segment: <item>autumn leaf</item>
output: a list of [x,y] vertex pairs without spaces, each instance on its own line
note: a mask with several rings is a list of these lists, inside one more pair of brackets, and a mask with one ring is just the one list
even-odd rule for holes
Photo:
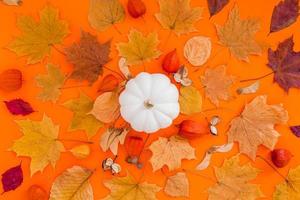
[[129,37],[129,39],[128,43],[121,43],[117,44],[117,48],[120,56],[125,58],[127,62],[128,65],[143,64],[141,63],[147,62],[153,59],[158,58],[160,54],[161,54],[159,50],[157,50],[157,46],[159,42],[157,37],[157,33],[153,32],[146,36],[142,36],[144,35],[142,33],[135,30],[132,30],[129,34],[128,39]]
[[117,200],[121,199],[132,200],[155,200],[157,199],[155,195],[160,189],[161,188],[154,184],[150,184],[146,182],[141,183],[136,181],[132,176],[127,173],[127,177],[114,177],[113,179],[104,182],[105,187],[106,187],[111,190],[111,192],[108,196],[103,199],[106,200]]
[[42,92],[38,95],[38,98],[44,101],[49,101],[56,102],[58,99],[61,93],[60,89],[64,83],[66,79],[66,77],[65,76],[57,66],[50,64],[48,64],[47,67],[48,74],[46,75],[37,75],[36,78],[37,85],[42,88]]
[[9,191],[17,189],[23,182],[23,173],[22,169],[21,164],[20,165],[13,167],[5,171],[2,175],[1,181],[2,183],[3,188],[3,192],[2,194]]
[[229,75],[226,75],[226,66],[222,65],[215,68],[210,68],[206,70],[204,76],[201,77],[201,81],[205,89],[206,96],[210,99],[211,102],[217,106],[219,106],[219,100],[225,100],[225,101],[229,100],[230,96],[230,87],[233,83],[234,77]]
[[11,114],[16,115],[20,115],[25,116],[30,114],[34,112],[34,111],[29,103],[21,99],[15,99],[8,101],[4,101],[5,104],[7,108],[10,112]]
[[118,148],[119,144],[124,144],[126,136],[129,131],[129,129],[125,128],[119,128],[109,127],[102,135],[100,141],[100,145],[103,151],[106,152],[109,148],[113,154],[116,155],[118,154]]
[[209,188],[208,192],[209,194],[209,200],[218,200],[222,199],[231,200],[254,200],[263,197],[263,195],[258,185],[250,183],[248,182],[250,181],[256,178],[256,177],[259,172],[259,170],[253,167],[252,167],[250,163],[241,166],[239,163],[239,155],[236,155],[227,160],[224,161],[223,166],[219,168],[215,168],[215,172],[217,180],[217,184]]
[[194,23],[201,19],[201,14],[202,16],[203,9],[198,7],[194,8],[190,8],[190,0],[159,0],[160,9],[159,13],[155,14],[156,19],[159,21],[163,28],[168,29],[173,31],[178,35],[196,31],[197,30],[194,26]]
[[259,90],[260,86],[260,82],[258,81],[257,81],[252,84],[248,86],[240,88],[237,89],[237,92],[239,95],[244,94],[251,94],[255,93]]
[[258,96],[248,104],[245,107],[242,113],[237,117],[232,120],[230,124],[230,128],[228,132],[228,142],[230,143],[235,141],[239,142],[240,152],[245,154],[249,156],[252,160],[255,160],[257,148],[259,145],[263,145],[268,148],[272,150],[277,142],[278,138],[281,135],[274,129],[274,125],[280,123],[286,123],[288,119],[288,114],[286,110],[280,105],[270,105],[266,104],[267,96]]
[[125,11],[122,5],[119,1],[120,0],[90,0],[90,5],[88,18],[90,23],[92,27],[100,31],[103,31],[109,27],[114,25],[123,21],[125,17]]
[[216,14],[220,12],[229,2],[229,0],[207,0],[208,5],[210,14],[211,17]]
[[42,171],[48,164],[52,164],[53,167],[59,159],[61,151],[64,151],[64,147],[62,143],[58,139],[59,126],[54,124],[50,118],[44,115],[42,121],[21,120],[15,122],[19,125],[23,134],[21,138],[15,141],[11,149],[13,151],[19,156],[25,156],[31,158],[30,171],[31,169],[31,175],[39,171]]
[[165,193],[172,197],[189,197],[189,181],[186,175],[186,173],[180,172],[179,172],[172,176],[168,177],[167,180],[164,190]]
[[268,66],[273,70],[275,74],[274,77],[274,81],[276,81],[279,85],[281,87],[287,92],[288,92],[290,88],[294,87],[296,88],[300,88],[300,65],[298,64],[300,61],[300,52],[295,52],[293,49],[294,46],[293,37],[290,37],[278,45],[278,48],[274,51],[271,49],[269,49],[268,54],[268,59],[269,61]]
[[184,114],[188,115],[200,112],[202,108],[202,97],[200,93],[196,88],[192,86],[187,86],[189,87],[181,87],[180,92],[179,100],[180,108],[180,112]]
[[275,6],[273,11],[270,28],[270,33],[279,31],[291,25],[296,22],[297,19],[299,14],[299,0],[282,0],[284,1],[280,1],[278,5]]
[[7,5],[20,6],[22,4],[22,0],[2,0],[4,4],[5,3]]
[[74,70],[69,77],[78,80],[87,80],[91,83],[94,83],[103,72],[103,66],[110,61],[109,55],[110,51],[111,41],[108,41],[102,44],[98,42],[97,37],[90,34],[90,33],[82,31],[80,41],[78,44],[75,43],[70,47],[66,49],[67,58],[74,66]]
[[274,193],[273,194],[273,200],[296,200],[300,199],[300,166],[290,170],[287,177],[285,181],[276,186],[276,189]]
[[256,41],[254,37],[256,32],[260,29],[260,24],[257,20],[253,19],[248,19],[244,20],[240,19],[238,6],[236,5],[231,11],[228,19],[224,26],[216,25],[217,33],[221,44],[228,47],[233,56],[240,60],[248,61],[248,55],[252,54],[255,55],[259,55],[262,53],[262,49]]
[[9,49],[15,52],[19,56],[28,56],[28,64],[34,64],[42,61],[44,57],[50,54],[52,46],[62,43],[63,39],[67,36],[68,32],[68,27],[66,22],[59,19],[58,10],[51,7],[47,6],[40,13],[40,21],[38,24],[33,17],[25,16],[20,17],[17,22],[17,25],[23,34],[15,39],[10,45]]
[[152,165],[153,171],[160,169],[165,165],[167,165],[170,171],[180,167],[181,165],[181,160],[184,159],[189,159],[187,160],[195,159],[195,148],[191,147],[188,141],[182,138],[180,138],[176,136],[173,136],[169,138],[159,137],[159,139],[151,144],[149,148],[150,149],[152,153],[152,158],[151,156],[150,162]]
[[70,150],[70,151],[75,157],[79,159],[83,159],[89,156],[90,154],[90,147],[87,145],[86,144],[82,145],[76,146],[71,149]]
[[93,190],[91,184],[89,183],[89,179],[92,175],[94,171],[78,166],[72,166],[74,167],[68,169],[59,176],[56,179],[53,184],[50,192],[50,196],[49,200],[94,200]]
[[69,128],[69,130],[73,131],[78,130],[83,130],[87,133],[88,137],[89,138],[90,138],[96,134],[99,129],[104,125],[91,114],[89,114],[93,107],[93,103],[94,103],[89,97],[82,93],[81,93],[79,98],[70,100],[63,104],[63,105],[69,109],[74,113],[71,124]]

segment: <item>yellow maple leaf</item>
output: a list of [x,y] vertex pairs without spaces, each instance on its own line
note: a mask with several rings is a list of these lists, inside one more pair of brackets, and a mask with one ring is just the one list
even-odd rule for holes
[[174,175],[167,178],[167,180],[165,188],[164,187],[164,192],[170,196],[175,197],[189,197],[189,181],[186,175],[186,173],[180,172],[179,172]]
[[143,34],[135,30],[132,30],[129,35],[128,37],[129,39],[128,43],[121,43],[117,44],[117,48],[121,57],[124,57],[129,65],[140,64],[151,60],[157,58],[161,54],[159,50],[157,50],[157,46],[159,42],[157,37],[157,33],[150,33],[148,36],[144,37]]
[[276,189],[273,195],[273,200],[299,200],[300,198],[300,166],[299,166],[294,169],[291,169],[289,172],[287,177],[285,181],[280,184],[276,186]]
[[64,103],[63,105],[69,109],[74,113],[71,124],[69,128],[69,130],[73,131],[76,130],[83,130],[87,132],[88,138],[90,138],[96,134],[99,129],[103,126],[103,123],[96,119],[92,114],[87,114],[92,110],[94,102],[87,96],[85,94],[81,93],[79,98],[77,99],[73,99]]
[[118,154],[118,149],[119,143],[122,144],[124,144],[126,136],[129,131],[129,129],[125,128],[119,128],[109,127],[102,135],[100,141],[100,145],[103,151],[106,152],[109,148],[113,154],[116,155]]
[[196,31],[198,29],[195,29],[194,24],[196,22],[200,19],[203,11],[203,9],[198,7],[196,8],[190,8],[190,0],[159,0],[160,8],[160,12],[155,15],[157,20],[159,21],[163,28],[167,29],[172,30],[178,35],[182,34]]
[[72,166],[74,167],[68,169],[59,176],[56,179],[53,184],[50,192],[50,196],[49,200],[94,200],[93,190],[91,185],[89,181],[89,178],[93,175],[93,171],[89,169],[78,166]]
[[189,115],[191,114],[200,112],[202,108],[202,97],[200,93],[196,88],[192,86],[187,86],[189,87],[181,87],[180,92],[179,100],[180,106],[180,112],[183,114]]
[[181,160],[184,159],[194,159],[195,157],[195,148],[191,147],[188,141],[182,138],[180,138],[176,136],[173,136],[169,138],[159,137],[159,139],[151,144],[149,148],[151,150],[152,154],[150,161],[152,165],[153,171],[160,169],[165,165],[167,165],[170,171],[180,167],[181,165]]
[[30,167],[31,171],[31,175],[39,171],[42,171],[48,164],[52,164],[53,167],[59,159],[61,151],[64,151],[64,147],[62,143],[58,139],[59,125],[54,125],[51,119],[44,114],[42,121],[20,120],[16,122],[20,127],[24,135],[19,139],[15,141],[11,149],[12,151],[16,152],[17,156],[26,156],[31,158],[31,162]]
[[248,54],[259,55],[262,53],[262,49],[256,41],[254,37],[255,33],[259,30],[260,24],[258,20],[252,19],[241,20],[239,14],[239,10],[236,4],[235,6],[231,11],[228,19],[224,26],[216,25],[217,33],[221,44],[229,48],[230,52],[238,59],[241,60],[248,61]]
[[66,77],[65,76],[57,66],[50,64],[48,64],[47,67],[48,74],[44,75],[38,75],[36,78],[37,85],[40,87],[42,87],[42,91],[38,96],[38,98],[44,101],[49,101],[56,102],[61,93],[60,89],[61,87],[64,83],[66,79]]
[[213,103],[217,106],[219,105],[219,99],[224,100],[228,100],[230,97],[229,91],[229,87],[233,84],[233,76],[227,76],[226,73],[226,67],[224,66],[219,66],[217,67],[212,69],[210,68],[206,70],[204,76],[201,77],[201,81],[203,85],[205,88],[206,95],[211,101]]
[[88,18],[90,23],[92,27],[100,31],[104,31],[107,28],[111,26],[124,20],[125,16],[125,12],[123,7],[119,0],[90,0],[90,5]]
[[108,181],[104,182],[104,185],[111,190],[111,192],[108,196],[103,199],[106,200],[121,200],[119,199],[128,200],[155,200],[157,199],[155,195],[161,188],[154,184],[150,184],[146,182],[140,183],[135,180],[132,176],[127,173],[127,177],[115,177],[112,179]]
[[230,124],[230,128],[228,132],[228,143],[231,143],[235,141],[239,141],[239,149],[241,153],[245,153],[247,155],[254,161],[256,157],[257,148],[259,145],[263,145],[268,148],[272,150],[277,142],[278,138],[280,135],[274,128],[274,124],[281,123],[286,123],[288,119],[288,114],[286,110],[280,105],[270,105],[266,104],[267,96],[258,96],[248,104],[245,107],[241,115],[233,119]]
[[219,168],[215,168],[215,172],[217,180],[216,184],[208,189],[209,196],[208,200],[218,200],[222,199],[231,200],[254,200],[263,197],[263,195],[258,185],[252,184],[248,182],[255,179],[260,170],[252,167],[250,163],[241,166],[239,163],[239,155],[236,155],[227,160],[224,161],[223,166]]
[[47,6],[40,13],[40,21],[38,24],[32,17],[26,16],[20,17],[17,22],[17,25],[23,34],[15,39],[10,45],[9,49],[15,52],[19,56],[28,56],[28,64],[33,64],[39,62],[46,56],[50,54],[51,48],[53,45],[60,44],[67,35],[68,33],[68,27],[66,22],[59,20],[58,10],[51,7]]

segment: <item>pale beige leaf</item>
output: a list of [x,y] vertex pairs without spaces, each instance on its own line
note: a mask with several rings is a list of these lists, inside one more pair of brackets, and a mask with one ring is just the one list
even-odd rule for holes
[[119,68],[122,73],[126,78],[127,79],[131,79],[133,77],[129,69],[129,66],[128,66],[126,58],[121,57],[119,60],[119,64],[118,62]]
[[237,93],[241,95],[242,94],[251,94],[256,93],[260,86],[260,82],[258,81],[256,81],[256,82],[248,86],[241,88],[237,89]]
[[125,139],[127,134],[129,131],[129,129],[125,128],[119,128],[109,127],[102,135],[100,141],[100,145],[103,151],[106,152],[109,148],[113,154],[116,155],[118,154],[118,148],[119,144],[124,144]]
[[192,85],[192,80],[188,78],[188,70],[185,66],[181,66],[178,71],[174,74],[174,80],[178,83],[179,83],[183,86],[187,86],[185,87]]
[[50,192],[50,196],[49,200],[94,200],[93,190],[91,184],[89,183],[89,179],[93,173],[93,171],[79,166],[72,166],[74,167],[68,169],[59,176],[56,179],[53,184]]
[[202,97],[200,93],[196,88],[192,86],[187,86],[189,87],[181,87],[180,92],[179,100],[180,108],[180,113],[188,115],[200,112],[202,108]]
[[169,177],[168,177],[166,185],[164,189],[164,192],[170,196],[173,197],[189,197],[189,181],[186,175],[186,173],[180,172],[179,172],[173,176]]
[[90,147],[87,145],[78,145],[80,146],[76,146],[71,149],[70,150],[70,151],[75,157],[79,159],[83,159],[89,156],[90,154]]
[[22,4],[22,0],[2,0],[3,2],[4,3],[8,5],[20,6]]

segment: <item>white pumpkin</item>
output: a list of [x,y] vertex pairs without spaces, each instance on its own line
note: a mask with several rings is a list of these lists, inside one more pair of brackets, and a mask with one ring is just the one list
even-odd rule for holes
[[133,129],[140,132],[153,133],[159,130],[159,129],[169,127],[172,123],[175,118],[179,115],[180,110],[178,101],[179,93],[175,85],[171,83],[169,78],[162,74],[151,74],[143,72],[132,79],[127,83],[124,91],[120,94],[119,100],[121,107],[120,109],[122,117],[131,125]]

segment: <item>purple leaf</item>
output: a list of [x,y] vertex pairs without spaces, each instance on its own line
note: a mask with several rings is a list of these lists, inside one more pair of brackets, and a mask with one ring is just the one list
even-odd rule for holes
[[210,16],[212,16],[216,14],[222,10],[229,2],[229,0],[207,0],[210,14]]
[[23,172],[21,167],[21,163],[20,165],[15,167],[11,168],[4,173],[2,175],[2,180],[3,188],[4,192],[8,192],[9,191],[14,190],[20,186],[22,184],[23,180]]
[[300,126],[290,126],[290,129],[292,132],[296,137],[300,137]]
[[283,0],[274,8],[271,21],[270,32],[274,32],[282,30],[282,29],[287,27],[294,23],[297,19],[299,10],[299,5],[298,7],[299,1],[300,0]]
[[6,106],[10,112],[11,114],[16,115],[22,115],[24,116],[29,114],[33,112],[35,112],[34,111],[29,103],[24,101],[25,100],[19,99],[15,99],[10,101],[5,101]]
[[268,54],[268,58],[269,62],[268,65],[274,72],[274,81],[275,81],[287,92],[288,92],[290,88],[294,87],[296,88],[300,88],[300,52],[295,52],[293,49],[294,46],[293,37],[290,37],[278,45],[278,46],[277,50],[273,51],[272,49],[269,49]]

